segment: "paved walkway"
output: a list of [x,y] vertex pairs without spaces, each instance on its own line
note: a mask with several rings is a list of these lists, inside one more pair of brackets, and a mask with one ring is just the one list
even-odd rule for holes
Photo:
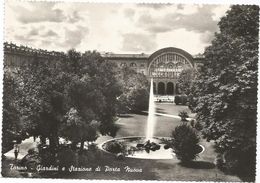
[[[33,137],[29,137],[31,138],[26,139],[21,142],[21,144],[19,144],[19,153],[17,159],[20,160],[26,155],[27,155],[29,149],[34,148],[36,148],[39,143],[40,143],[40,139],[38,137],[34,143]],[[14,149],[11,150],[4,154],[7,158],[9,158],[14,159],[15,155],[14,157]]]
[[[40,143],[40,138],[36,138],[36,139],[35,143],[33,137],[30,137],[30,138],[23,140],[19,146],[19,153],[17,159],[20,160],[26,155],[28,154],[28,150],[32,148],[36,148]],[[112,137],[108,136],[100,136],[96,141],[95,143],[99,144],[107,140],[112,139]],[[4,154],[8,159],[13,159],[15,158],[14,151],[14,147],[13,149]],[[60,138],[60,143],[64,143],[62,138]]]
[[[177,115],[172,115],[163,113],[159,113],[155,112],[155,115],[163,116],[177,119],[181,119],[181,117]],[[194,118],[185,118],[189,121],[193,119]],[[149,113],[145,111],[144,113],[148,113],[147,114]]]

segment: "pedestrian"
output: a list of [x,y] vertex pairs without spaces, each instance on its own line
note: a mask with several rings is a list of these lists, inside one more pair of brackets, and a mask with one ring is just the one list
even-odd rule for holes
[[19,148],[18,144],[15,144],[14,149],[15,160],[17,160],[17,159],[19,152]]

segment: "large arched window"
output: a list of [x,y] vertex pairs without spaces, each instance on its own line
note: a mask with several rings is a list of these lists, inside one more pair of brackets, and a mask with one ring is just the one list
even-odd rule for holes
[[180,73],[183,69],[192,67],[191,63],[183,56],[177,53],[171,52],[165,52],[167,53],[163,53],[153,58],[154,59],[150,62],[149,69],[149,76],[150,76],[154,78],[177,78],[178,76],[179,75],[176,73]]

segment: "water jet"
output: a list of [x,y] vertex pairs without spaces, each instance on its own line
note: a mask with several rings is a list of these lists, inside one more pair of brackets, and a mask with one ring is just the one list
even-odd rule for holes
[[146,131],[146,141],[150,140],[151,141],[154,135],[155,123],[155,105],[154,100],[153,83],[153,78],[151,78],[150,90],[149,97],[149,104],[148,115]]

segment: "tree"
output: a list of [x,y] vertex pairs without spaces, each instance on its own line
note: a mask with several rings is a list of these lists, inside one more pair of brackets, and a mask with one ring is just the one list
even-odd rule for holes
[[80,149],[83,150],[84,146],[84,142],[86,141],[90,142],[91,141],[95,141],[97,138],[98,137],[97,132],[97,127],[96,127],[94,122],[84,121],[84,119],[80,116],[78,112],[75,108],[71,108],[65,116],[65,122],[61,126],[60,130],[61,136],[66,138],[67,139],[72,141],[72,148],[76,150],[76,146],[80,141],[81,145]]
[[[81,144],[81,150],[83,150],[84,144],[86,142],[94,141],[98,136],[98,131],[104,135],[110,135],[114,137],[118,129],[114,122],[116,113],[115,108],[117,96],[119,95],[120,89],[119,85],[115,76],[115,65],[106,61],[96,52],[85,52],[77,62],[80,66],[75,73],[72,69],[71,79],[66,88],[66,94],[67,103],[70,107],[61,126],[60,134],[64,137],[72,142],[73,148],[76,148],[76,144],[80,142]],[[73,58],[70,62],[75,62]]]
[[256,154],[256,125],[257,103],[257,77],[258,45],[259,7],[252,5],[233,5],[219,23],[220,32],[216,33],[211,45],[205,51],[205,61],[197,80],[194,85],[192,90],[193,106],[191,106],[197,114],[197,121],[203,126],[202,133],[207,140],[214,140],[216,144],[216,150],[221,154],[228,154],[235,152],[232,159],[224,159],[231,165],[230,160],[238,167],[235,172],[243,171],[252,177],[251,181],[254,179]]
[[7,68],[5,73],[4,110],[4,129],[6,129],[8,139],[4,139],[6,144],[10,144],[9,140],[13,139],[18,137],[11,137],[13,133],[17,136],[20,132],[29,136],[40,136],[43,144],[48,137],[50,144],[50,149],[53,155],[56,154],[59,144],[59,137],[63,137],[71,141],[74,149],[79,142],[82,150],[85,142],[95,141],[99,133],[115,137],[119,127],[115,125],[117,99],[120,94],[120,86],[116,76],[116,65],[103,59],[99,53],[87,51],[83,55],[75,50],[69,50],[67,54],[59,60],[55,60],[55,64],[50,64],[47,59],[45,62],[39,62],[39,57],[35,54],[34,61],[24,67],[17,68],[17,72],[8,72],[12,68]]
[[99,130],[102,135],[109,135],[114,137],[119,128],[115,123],[116,117],[116,111],[117,99],[121,93],[121,89],[120,84],[116,78],[117,68],[115,64],[105,60],[100,54],[94,51],[95,52],[84,52],[82,60],[87,65],[83,68],[83,72],[88,74],[88,75],[91,80],[89,84],[93,89],[89,92],[92,96],[92,100],[94,100],[92,109],[96,116],[96,121],[100,122]]
[[19,109],[18,108],[17,101],[19,97],[19,90],[15,90],[18,88],[18,83],[19,85],[18,79],[15,74],[15,71],[8,70],[6,69],[4,73],[4,81],[3,86],[4,84],[3,97],[3,117],[2,134],[3,132],[2,138],[3,136],[2,143],[2,150],[4,153],[11,149],[12,149],[14,141],[21,141],[25,136],[25,134],[22,134],[22,130],[21,132],[22,127],[20,123]]
[[66,84],[69,80],[68,74],[57,68],[49,67],[48,63],[42,63],[36,65],[32,64],[27,67],[19,69],[19,75],[21,78],[19,89],[22,93],[18,101],[19,105],[19,109],[21,117],[21,123],[24,131],[31,136],[40,136],[44,144],[45,138],[48,138],[50,142],[50,146],[53,152],[58,145],[58,132],[59,126],[61,122],[66,111],[66,105],[64,105],[64,101],[65,96],[64,91]]
[[196,73],[194,69],[190,68],[182,70],[178,78],[177,83],[181,92],[187,95],[190,93],[190,88],[192,84],[194,81],[194,80]]
[[67,71],[75,73],[79,72],[80,69],[82,65],[81,57],[81,53],[76,51],[75,49],[70,49],[70,51],[69,49],[67,53],[66,57],[67,55],[67,60],[66,69]]
[[122,93],[121,94],[118,98],[118,111],[119,113],[123,113],[131,111],[138,111],[147,110],[149,101],[149,83],[147,79],[143,74],[139,73],[128,67],[123,67],[121,72],[117,75],[120,84]]

